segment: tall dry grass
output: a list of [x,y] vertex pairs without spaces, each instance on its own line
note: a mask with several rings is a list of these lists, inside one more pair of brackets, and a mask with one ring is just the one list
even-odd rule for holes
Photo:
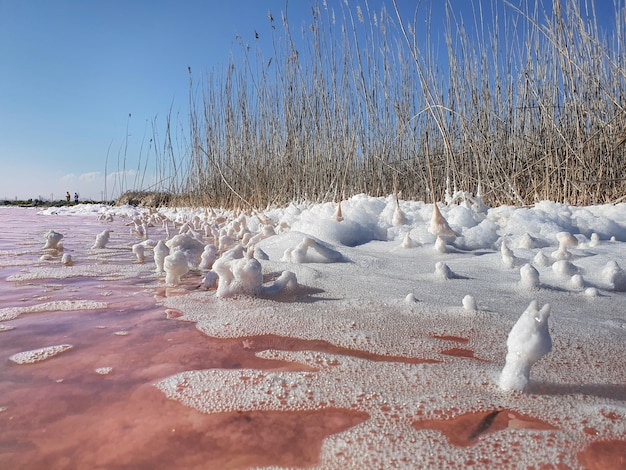
[[448,190],[479,191],[490,204],[528,204],[544,199],[580,204],[621,201],[626,194],[626,146],[622,140],[626,129],[626,77],[624,25],[626,10],[620,1],[615,0],[615,26],[606,34],[596,22],[595,5],[589,0],[585,12],[576,0],[553,0],[545,11],[540,1],[523,0],[521,4],[493,2],[489,19],[477,6],[473,31],[468,31],[449,6],[445,26],[445,44],[436,44],[430,32],[422,39],[425,10],[406,20],[395,7],[373,11],[366,4],[356,5],[318,3],[312,7],[310,22],[295,29],[288,21],[288,12],[278,16],[268,15],[273,47],[269,54],[253,44],[244,44],[225,69],[196,78],[190,69],[189,124],[174,130],[168,117],[159,170],[167,187],[185,204],[237,207],[283,205],[295,200],[321,201],[336,200],[358,193],[389,195],[396,189],[404,199],[431,200],[431,171],[437,200]]

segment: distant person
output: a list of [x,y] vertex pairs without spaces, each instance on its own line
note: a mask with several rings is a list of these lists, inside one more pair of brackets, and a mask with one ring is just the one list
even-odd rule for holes
[[67,192],[66,195],[66,199],[68,203],[70,202],[71,198],[71,196],[69,192]]
[[74,199],[76,204],[78,204],[79,200],[79,196],[77,192],[74,195]]

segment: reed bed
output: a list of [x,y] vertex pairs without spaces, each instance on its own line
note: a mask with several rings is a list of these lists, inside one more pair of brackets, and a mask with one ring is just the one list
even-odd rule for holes
[[626,76],[624,28],[626,10],[619,0],[614,1],[615,25],[606,33],[596,23],[595,4],[589,0],[584,11],[577,0],[553,0],[546,11],[538,0],[519,3],[493,2],[488,20],[478,8],[470,32],[449,7],[443,44],[435,43],[431,31],[423,31],[430,12],[418,10],[413,18],[403,19],[394,2],[388,9],[372,10],[366,5],[315,3],[308,22],[293,28],[287,14],[267,16],[274,45],[269,54],[254,44],[243,43],[227,67],[196,79],[189,69],[189,118],[186,124],[174,130],[168,117],[159,170],[165,177],[162,189],[173,192],[179,204],[264,208],[297,200],[316,202],[342,199],[361,192],[377,197],[397,191],[403,199],[440,200],[455,190],[479,193],[487,203],[526,205],[542,199],[581,205],[622,201],[626,194]]

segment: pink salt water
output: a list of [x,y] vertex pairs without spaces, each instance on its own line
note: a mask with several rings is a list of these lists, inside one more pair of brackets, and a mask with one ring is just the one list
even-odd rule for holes
[[[153,384],[178,372],[209,369],[252,369],[273,372],[300,372],[314,370],[300,363],[265,359],[256,354],[263,350],[312,351],[379,363],[383,369],[392,363],[421,364],[432,369],[445,360],[477,361],[473,349],[454,347],[454,343],[466,344],[469,339],[424,332],[424,336],[441,342],[440,357],[405,358],[378,355],[365,351],[338,347],[329,343],[270,335],[233,339],[210,338],[198,331],[193,323],[178,320],[183,313],[163,307],[161,299],[195,290],[201,276],[189,276],[181,287],[164,287],[163,278],[155,275],[153,262],[127,269],[136,258],[130,247],[138,240],[128,233],[122,221],[105,227],[115,230],[107,249],[100,252],[90,250],[96,235],[105,228],[92,216],[41,216],[33,209],[0,208],[0,313],[19,312],[15,319],[0,322],[6,329],[0,332],[0,468],[140,468],[233,469],[268,466],[309,467],[319,464],[323,439],[367,422],[371,417],[363,410],[338,407],[296,411],[243,410],[224,413],[204,413],[168,398]],[[413,429],[439,432],[455,448],[470,448],[510,428],[534,430],[539,433],[558,432],[558,428],[539,417],[503,409],[491,409],[488,405],[482,410],[430,410],[428,418],[418,413],[411,418]],[[579,452],[578,461],[583,468],[624,468],[625,439],[607,439],[588,427],[589,445]],[[58,260],[40,261],[43,234],[52,229],[63,234],[64,252],[71,254],[76,263],[69,272]],[[58,345],[73,346],[53,357],[30,364],[17,364],[9,359],[13,354]],[[498,461],[513,464],[524,450],[519,446],[498,446],[497,438],[493,448],[506,455]],[[457,461],[459,466],[489,467],[492,461],[488,456]],[[401,412],[383,403],[380,410],[390,421],[399,420]],[[24,269],[32,273],[41,267],[41,277],[19,277]],[[443,464],[446,456],[438,455],[423,466]],[[107,266],[102,272],[83,269],[89,266]],[[606,420],[622,420],[621,415],[607,415]],[[555,462],[543,462],[545,467],[556,468]],[[50,306],[40,312],[39,305]]]

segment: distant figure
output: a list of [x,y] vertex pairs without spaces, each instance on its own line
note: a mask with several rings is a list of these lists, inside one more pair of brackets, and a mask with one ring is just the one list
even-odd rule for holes
[[76,204],[78,204],[79,200],[79,196],[77,192],[74,195],[74,199]]
[[67,192],[66,195],[66,199],[69,204],[71,197],[71,196],[69,192]]

